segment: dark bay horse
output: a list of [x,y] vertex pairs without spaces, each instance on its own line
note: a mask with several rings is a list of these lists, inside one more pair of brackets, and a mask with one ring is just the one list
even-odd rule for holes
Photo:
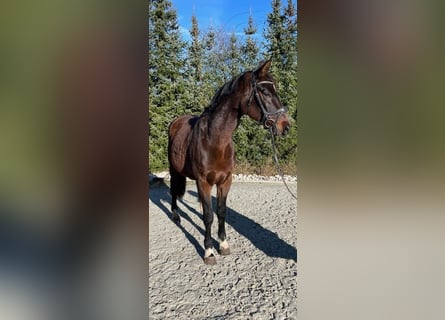
[[232,181],[232,172],[235,162],[235,157],[232,136],[239,123],[241,116],[247,115],[268,129],[272,128],[273,133],[283,135],[289,131],[290,126],[286,108],[282,105],[277,94],[275,83],[269,72],[271,60],[259,64],[258,70],[245,72],[226,83],[217,91],[210,104],[200,116],[184,115],[174,120],[169,127],[169,140],[168,151],[169,167],[171,178],[172,218],[175,222],[180,223],[180,218],[176,198],[184,196],[187,177],[196,181],[199,198],[202,206],[205,229],[204,245],[205,249],[204,260],[205,264],[216,264],[216,259],[211,236],[211,227],[213,220],[213,212],[211,200],[211,190],[214,184],[217,188],[217,205],[216,212],[218,219],[218,237],[220,241],[219,251],[222,256],[230,253],[225,231],[226,200]]

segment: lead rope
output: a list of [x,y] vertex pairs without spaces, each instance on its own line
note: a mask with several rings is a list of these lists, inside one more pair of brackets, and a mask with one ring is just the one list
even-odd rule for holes
[[284,184],[291,196],[297,200],[297,198],[293,192],[291,191],[284,178],[284,176],[278,161],[277,152],[273,130],[273,126],[271,126],[270,125],[269,130],[271,137],[271,141],[273,149],[273,155],[276,168]]

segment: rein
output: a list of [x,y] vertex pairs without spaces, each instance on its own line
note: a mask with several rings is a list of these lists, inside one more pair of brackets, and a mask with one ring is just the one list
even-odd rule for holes
[[284,178],[284,175],[279,164],[277,153],[277,149],[276,147],[274,135],[272,127],[269,127],[269,131],[271,136],[271,142],[273,150],[274,161],[276,166],[276,168],[284,184],[291,196],[297,200],[297,198],[293,192],[291,191]]

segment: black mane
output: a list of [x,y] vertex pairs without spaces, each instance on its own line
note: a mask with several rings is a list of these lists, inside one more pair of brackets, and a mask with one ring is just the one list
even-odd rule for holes
[[245,74],[249,72],[249,71],[241,74],[233,78],[229,81],[227,82],[219,88],[213,97],[209,105],[204,109],[203,114],[209,113],[215,110],[223,101],[226,97],[233,93],[233,92],[238,84],[240,79],[244,77]]

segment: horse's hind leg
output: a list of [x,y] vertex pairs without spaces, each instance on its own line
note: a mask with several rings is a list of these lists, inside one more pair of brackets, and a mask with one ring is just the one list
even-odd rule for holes
[[172,216],[172,220],[177,223],[180,223],[179,209],[177,203],[177,197],[181,198],[184,194],[185,193],[186,179],[185,177],[179,174],[173,170],[170,170],[171,179],[170,184],[170,190],[172,199],[171,206]]
[[207,264],[212,265],[216,264],[216,260],[215,253],[213,247],[213,241],[211,235],[211,227],[213,220],[213,212],[211,200],[211,190],[212,186],[205,181],[199,181],[198,179],[197,184],[199,196],[201,202],[203,213],[203,218],[205,227],[205,231],[204,248],[205,246],[204,263]]
[[230,254],[230,249],[228,243],[226,239],[225,225],[225,221],[227,209],[226,203],[227,195],[230,189],[232,181],[232,176],[230,173],[228,177],[222,185],[217,186],[217,209],[216,211],[218,219],[218,234],[219,242],[220,246],[219,251],[221,255],[226,255]]

